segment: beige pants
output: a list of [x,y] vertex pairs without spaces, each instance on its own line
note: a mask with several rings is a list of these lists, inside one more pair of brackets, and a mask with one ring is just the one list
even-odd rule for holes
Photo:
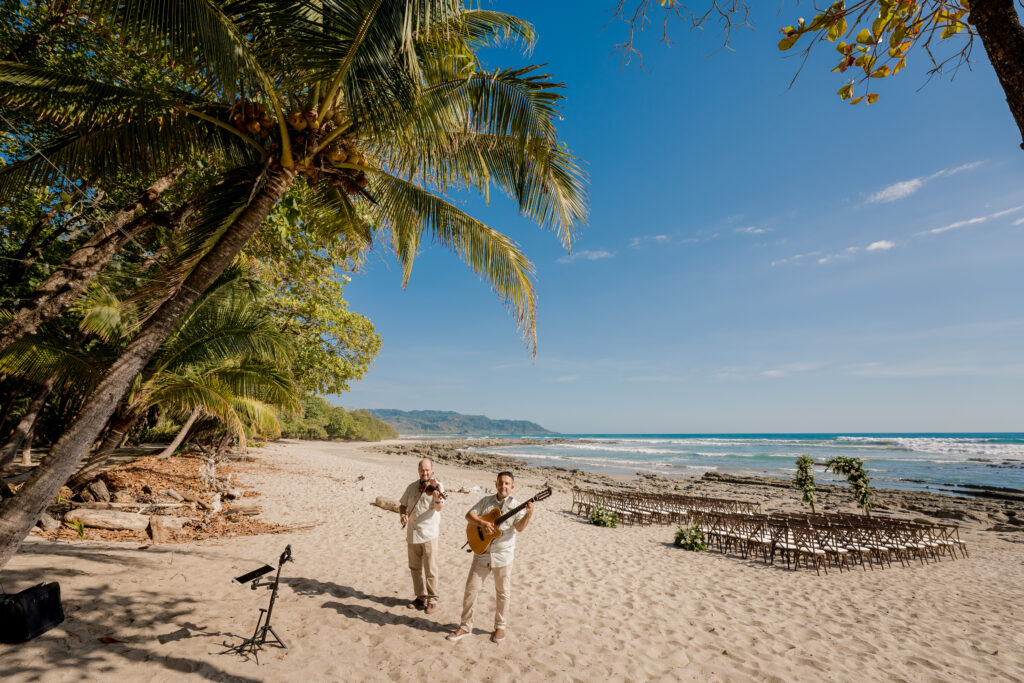
[[438,601],[437,588],[437,578],[438,574],[437,553],[438,539],[436,538],[427,542],[418,544],[410,543],[408,547],[409,566],[411,573],[416,597],[425,603],[430,603]]
[[474,560],[471,565],[466,584],[464,601],[460,627],[463,631],[472,632],[472,627],[476,601],[485,578],[490,574],[494,577],[496,596],[496,603],[494,627],[504,629],[506,626],[509,608],[511,589],[511,565],[493,568],[486,564],[482,564]]

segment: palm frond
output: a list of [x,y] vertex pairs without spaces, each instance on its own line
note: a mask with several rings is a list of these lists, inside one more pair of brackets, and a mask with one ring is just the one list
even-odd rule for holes
[[381,146],[375,150],[379,156],[392,155],[384,158],[386,167],[411,178],[416,178],[442,192],[472,185],[488,199],[490,183],[494,184],[516,202],[520,213],[540,225],[553,228],[566,248],[571,249],[576,229],[584,223],[587,213],[586,175],[575,157],[560,143],[553,144],[543,139],[530,140],[524,145],[513,136],[479,134],[472,132],[440,132],[421,129],[406,136],[406,144],[399,147]]
[[180,90],[167,90],[155,86],[139,89],[116,85],[77,75],[58,72],[43,67],[0,61],[0,102],[5,106],[32,112],[37,121],[87,130],[98,128],[112,122],[139,121],[170,113],[175,106],[205,107],[209,103],[195,94]]
[[134,307],[124,301],[103,284],[95,282],[71,308],[82,316],[78,326],[80,330],[96,335],[105,342],[112,345],[122,341],[135,322]]
[[377,201],[376,215],[391,231],[394,248],[403,267],[403,284],[407,283],[422,234],[427,233],[444,246],[452,250],[479,276],[485,278],[513,314],[529,346],[536,354],[536,295],[531,278],[534,272],[533,266],[510,238],[468,215],[446,201],[403,179],[381,172],[374,175],[371,188]]
[[115,122],[87,133],[73,132],[58,137],[27,157],[0,169],[0,198],[12,196],[27,187],[49,186],[60,182],[67,176],[73,180],[96,176],[100,181],[126,171],[147,174],[164,173],[178,164],[201,158],[213,161],[225,160],[231,165],[246,165],[258,161],[259,155],[253,147],[245,143],[237,136],[178,110],[163,116],[136,122]]
[[460,40],[472,48],[495,46],[505,42],[520,41],[528,52],[536,43],[536,34],[532,24],[518,17],[501,12],[478,9],[469,9],[450,16],[443,17],[416,33],[416,41],[421,44],[437,40]]
[[542,66],[529,66],[520,68],[476,73],[464,78],[456,78],[431,85],[425,92],[418,114],[439,129],[450,130],[453,122],[463,122],[476,132],[495,135],[511,135],[523,141],[539,138],[554,142],[556,138],[555,121],[561,118],[559,103],[564,97],[558,92],[565,84],[551,81],[549,75],[535,72]]
[[63,339],[47,334],[44,329],[36,334],[23,337],[6,348],[0,355],[0,373],[42,385],[51,378],[55,378],[57,388],[90,389],[102,379],[109,358],[95,349],[87,352]]
[[242,422],[249,426],[258,433],[264,434],[269,433],[279,433],[281,428],[277,413],[274,407],[257,399],[236,396],[232,402],[232,409]]
[[215,0],[91,0],[89,9],[94,18],[109,17],[124,36],[130,36],[137,44],[168,55],[177,62],[194,71],[203,71],[215,89],[232,100],[240,93],[250,92],[270,85],[271,81],[251,52],[248,40]]

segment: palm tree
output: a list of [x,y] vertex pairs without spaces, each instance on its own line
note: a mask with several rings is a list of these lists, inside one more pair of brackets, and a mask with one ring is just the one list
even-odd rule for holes
[[[322,0],[315,6],[300,0],[240,0],[228,3],[160,0],[97,1],[90,6],[95,16],[107,16],[125,40],[132,40],[206,80],[206,88],[173,88],[162,84],[143,89],[12,64],[0,65],[0,100],[41,118],[68,124],[68,134],[0,175],[0,190],[53,180],[50,160],[78,178],[109,172],[116,162],[163,169],[198,153],[216,153],[248,170],[249,183],[242,183],[218,241],[202,256],[180,286],[146,322],[83,405],[76,418],[19,492],[0,512],[0,567],[7,562],[47,504],[106,424],[132,383],[196,299],[226,268],[292,184],[304,183],[341,224],[349,223],[357,202],[368,203],[375,224],[388,230],[406,280],[424,234],[458,253],[475,272],[485,277],[512,312],[534,350],[536,339],[532,266],[512,240],[455,207],[444,198],[447,192],[470,186],[485,193],[492,184],[511,196],[525,216],[554,229],[566,247],[586,214],[582,172],[555,133],[560,85],[532,68],[486,72],[475,50],[502,38],[534,39],[530,25],[506,14],[468,9],[455,0]],[[245,167],[254,152],[262,163]]]
[[[288,335],[279,330],[261,305],[246,274],[236,269],[205,293],[147,365],[115,413],[103,439],[82,468],[66,484],[78,489],[98,473],[135,424],[154,407],[176,414],[199,411],[224,423],[243,443],[247,425],[261,432],[278,430],[277,411],[293,412],[299,409],[298,392],[288,368],[293,354]],[[43,393],[48,393],[59,377],[65,383],[95,385],[103,374],[99,362],[104,355],[113,356],[133,325],[134,306],[117,298],[109,289],[98,285],[89,291],[81,308],[81,327],[100,337],[107,345],[93,345],[89,354],[91,363],[82,363],[82,352],[53,337],[29,336],[14,344],[6,353],[0,354],[0,371],[30,382],[45,377]],[[10,443],[3,450],[14,453],[18,446]],[[31,405],[26,418],[33,414]]]

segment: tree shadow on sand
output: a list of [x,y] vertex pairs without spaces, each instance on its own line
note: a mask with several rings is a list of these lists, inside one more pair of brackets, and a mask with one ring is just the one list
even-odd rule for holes
[[[166,654],[161,645],[191,637],[216,637],[243,638],[229,633],[210,632],[187,620],[201,601],[191,597],[171,597],[155,590],[127,596],[116,584],[104,583],[61,595],[66,617],[60,626],[28,642],[16,645],[0,645],[0,656],[4,678],[28,681],[42,681],[67,678],[113,679],[118,676],[116,664],[111,661],[112,656],[136,663],[169,669],[172,680],[180,674],[189,674],[210,680],[255,683],[261,679],[236,675],[204,661]],[[10,591],[12,584],[25,586],[77,575],[81,571],[56,563],[44,569],[4,570],[4,581]],[[120,631],[118,623],[111,623],[111,612],[114,605],[124,620],[123,624],[131,633]],[[88,559],[115,562],[115,554],[95,553]],[[162,635],[152,635],[163,628],[171,629],[178,628]]]

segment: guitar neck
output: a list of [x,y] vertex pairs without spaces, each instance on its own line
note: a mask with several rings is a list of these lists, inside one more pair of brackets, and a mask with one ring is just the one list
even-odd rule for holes
[[501,516],[494,522],[495,526],[499,525],[516,514],[523,509],[530,503],[535,501],[536,497],[535,495],[534,497],[518,506]]

